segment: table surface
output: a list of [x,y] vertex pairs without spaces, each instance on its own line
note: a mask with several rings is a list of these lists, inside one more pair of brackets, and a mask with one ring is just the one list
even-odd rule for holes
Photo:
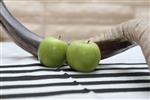
[[135,99],[150,100],[150,73],[147,65],[141,51],[140,47],[135,47],[122,53],[104,60],[100,61],[100,65],[96,69],[94,72],[88,73],[81,73],[73,71],[67,66],[62,67],[58,69],[49,69],[44,67],[39,63],[37,59],[11,42],[4,43],[0,43],[0,76],[1,82],[0,87],[2,91],[1,96],[2,99],[41,99],[57,99],[55,100],[64,99],[94,99],[118,99],[122,98],[127,99]]

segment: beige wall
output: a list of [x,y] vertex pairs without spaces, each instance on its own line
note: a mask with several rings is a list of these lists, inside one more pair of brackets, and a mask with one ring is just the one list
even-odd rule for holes
[[[16,0],[12,1],[13,0],[5,0],[5,2],[8,8],[15,17],[23,24],[32,31],[36,33],[37,34],[44,36],[53,36],[57,37],[61,35],[63,39],[67,39],[68,40],[86,38],[93,36],[98,33],[102,29],[107,28],[120,23],[136,17],[141,17],[150,18],[148,14],[149,10],[149,0],[96,0],[75,0],[62,0],[27,0],[19,0],[21,1]],[[1,27],[1,34],[0,39],[4,38],[6,39],[4,32]]]

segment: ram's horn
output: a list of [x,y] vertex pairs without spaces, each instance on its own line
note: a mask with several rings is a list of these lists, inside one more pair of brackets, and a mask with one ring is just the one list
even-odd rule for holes
[[[3,1],[4,0],[0,0],[0,22],[2,26],[7,32],[7,33],[12,39],[16,44],[25,50],[37,57],[37,53],[38,47],[42,39],[41,37],[30,31],[26,28],[18,21],[14,18],[8,10]],[[111,41],[107,40],[99,44],[99,41],[95,41],[101,49],[102,51],[102,59],[109,57],[122,52],[134,46],[136,44],[126,41],[121,41],[115,40]]]

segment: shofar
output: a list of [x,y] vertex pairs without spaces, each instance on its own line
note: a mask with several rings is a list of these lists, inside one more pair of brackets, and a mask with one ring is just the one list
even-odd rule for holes
[[[114,55],[124,51],[136,45],[135,42],[140,45],[146,60],[150,68],[150,26],[148,22],[148,20],[144,20],[136,19],[135,20],[131,20],[127,22],[121,24],[106,30],[103,30],[100,35],[98,35],[95,37],[91,38],[92,41],[92,38],[94,42],[98,44],[98,45],[101,49],[102,53],[102,57],[103,59]],[[6,30],[7,32],[16,43],[17,44],[24,49],[34,55],[37,56],[37,51],[39,44],[42,39],[43,38],[41,38],[27,29],[21,24],[10,14],[2,1],[3,0],[0,0],[1,11],[0,14],[1,17],[1,21],[0,21],[2,25]]]

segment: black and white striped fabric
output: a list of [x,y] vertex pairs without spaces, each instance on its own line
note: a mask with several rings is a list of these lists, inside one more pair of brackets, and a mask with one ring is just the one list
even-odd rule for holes
[[[150,73],[142,55],[139,47],[133,49],[115,57],[101,61],[101,64],[97,67],[95,71],[90,73],[82,73],[76,72],[70,69],[69,66],[65,65],[63,67],[55,69],[46,68],[39,64],[39,62],[26,52],[22,50],[12,43],[1,43],[1,56],[0,75],[1,85],[0,83],[1,95],[1,99],[17,99],[21,100],[26,99],[32,99],[49,100],[54,99],[58,100],[67,99],[122,99],[120,98],[127,99],[135,99],[150,100]],[[135,49],[137,52],[137,54],[133,56],[127,55],[131,53],[135,54]],[[127,57],[120,58],[125,55]],[[126,63],[125,59],[128,61]]]

